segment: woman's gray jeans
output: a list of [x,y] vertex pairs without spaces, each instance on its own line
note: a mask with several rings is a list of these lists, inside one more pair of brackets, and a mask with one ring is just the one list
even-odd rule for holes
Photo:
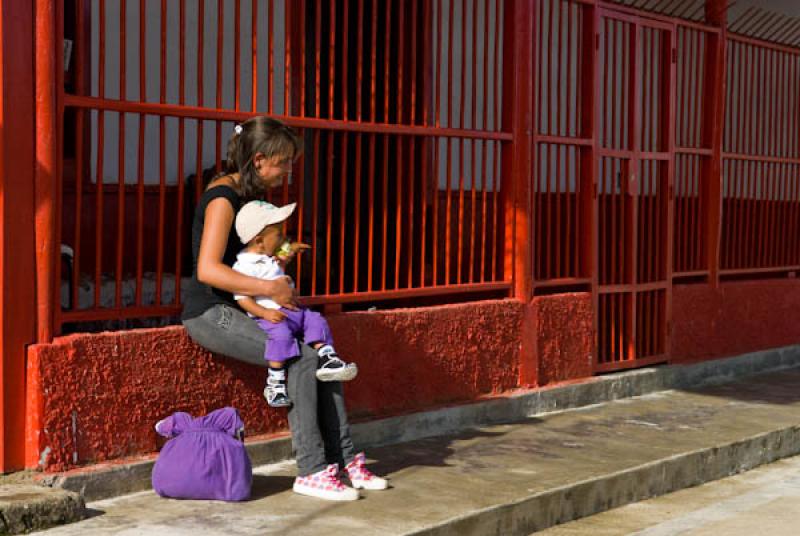
[[[342,467],[353,459],[355,454],[349,427],[341,384],[337,382],[319,382],[316,377],[318,358],[316,351],[304,344],[300,344],[302,356],[286,362],[288,393],[293,403],[288,412],[288,418],[299,476],[304,476],[323,470],[329,463],[338,463]],[[255,365],[266,366],[264,358],[267,336],[251,318],[236,308],[226,305],[216,305],[198,317],[182,322],[193,341],[214,353],[220,354]]]

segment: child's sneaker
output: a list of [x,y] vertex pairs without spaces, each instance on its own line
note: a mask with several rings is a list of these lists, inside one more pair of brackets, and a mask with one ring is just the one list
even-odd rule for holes
[[266,386],[263,393],[270,407],[289,407],[292,403],[287,393],[286,383],[284,381],[276,380],[272,377],[268,377]]
[[294,481],[293,490],[296,493],[328,500],[341,501],[350,501],[359,499],[359,494],[357,490],[353,488],[345,486],[338,478],[338,464],[331,464],[325,469],[316,473],[302,477],[298,476]]
[[333,347],[329,345],[325,345],[318,349],[319,361],[319,365],[316,374],[318,380],[327,382],[336,381],[349,381],[355,378],[358,372],[357,364],[353,363],[345,363],[336,353]]
[[362,452],[357,454],[351,462],[345,466],[345,471],[352,484],[353,488],[357,489],[378,490],[384,490],[388,488],[388,480],[375,475],[367,469],[365,463],[366,461],[365,454]]

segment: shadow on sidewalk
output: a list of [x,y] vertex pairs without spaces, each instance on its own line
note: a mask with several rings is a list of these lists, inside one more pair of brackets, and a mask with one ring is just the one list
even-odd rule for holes
[[788,405],[800,402],[800,368],[786,370],[751,376],[718,385],[693,388],[684,388],[679,391],[700,395],[718,397],[743,402]]

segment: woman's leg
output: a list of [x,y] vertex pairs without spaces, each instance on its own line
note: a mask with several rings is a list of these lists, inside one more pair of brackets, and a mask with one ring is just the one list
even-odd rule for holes
[[325,454],[328,463],[338,463],[341,468],[352,461],[356,453],[351,437],[350,430],[341,382],[318,382],[318,400],[319,422],[324,442]]
[[288,389],[288,393],[293,402],[288,413],[289,424],[292,434],[292,442],[298,469],[298,476],[304,476],[321,471],[328,465],[325,454],[323,438],[320,432],[320,416],[318,412],[318,397],[316,371],[318,360],[317,352],[303,343],[300,348],[301,353],[300,358],[286,362]]
[[192,340],[201,346],[213,352],[255,365],[266,366],[266,362],[264,358],[267,337],[266,333],[259,328],[255,321],[239,310],[227,305],[216,305],[200,316],[183,322]]
[[[288,391],[294,405],[289,409],[288,416],[298,468],[298,475],[303,476],[323,470],[328,463],[349,462],[353,457],[353,450],[341,386],[338,382],[317,382],[318,353],[303,343],[300,358],[287,361]],[[183,322],[193,340],[210,351],[252,364],[267,366],[264,358],[267,336],[252,319],[237,309],[224,305],[218,305],[208,310],[202,316]],[[330,459],[326,455],[326,448],[331,454]],[[324,441],[321,429],[325,435]]]

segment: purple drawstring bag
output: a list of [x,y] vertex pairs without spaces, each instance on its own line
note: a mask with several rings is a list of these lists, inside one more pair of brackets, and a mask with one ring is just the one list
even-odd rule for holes
[[182,499],[210,499],[228,501],[241,501],[249,498],[252,480],[251,462],[243,443],[243,422],[234,408],[228,407],[214,411],[203,417],[193,418],[188,413],[178,412],[157,423],[156,432],[169,439],[161,450],[152,472],[152,486],[159,496]]

